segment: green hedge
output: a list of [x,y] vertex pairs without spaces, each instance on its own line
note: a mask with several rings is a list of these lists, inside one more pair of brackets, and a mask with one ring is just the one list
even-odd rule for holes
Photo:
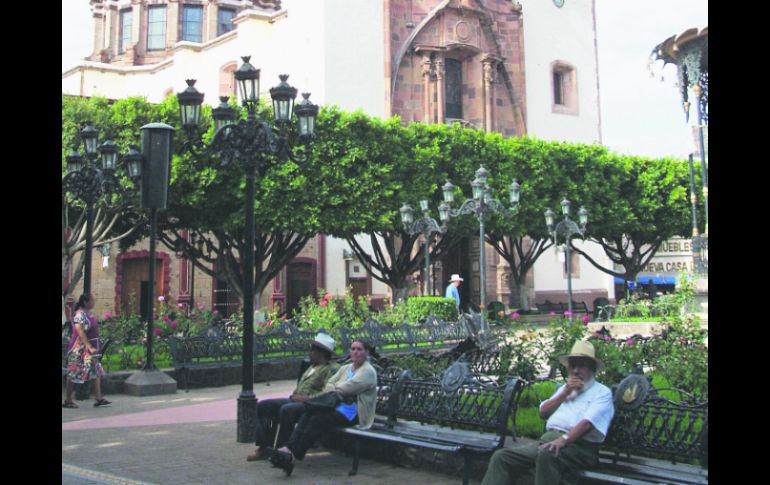
[[457,320],[458,316],[454,299],[442,297],[411,297],[406,300],[406,305],[409,321],[414,322],[419,322],[423,321],[432,315],[440,320],[451,321]]

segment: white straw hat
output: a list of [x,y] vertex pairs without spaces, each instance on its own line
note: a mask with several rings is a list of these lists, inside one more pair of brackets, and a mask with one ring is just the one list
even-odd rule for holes
[[450,281],[463,281],[465,280],[458,275],[460,274],[452,274]]
[[313,344],[323,348],[333,353],[335,346],[335,342],[333,338],[325,333],[320,332],[315,336]]
[[589,341],[578,340],[574,344],[571,350],[570,354],[560,356],[558,360],[562,364],[568,368],[568,359],[571,357],[583,357],[592,359],[596,365],[596,373],[599,373],[604,367],[604,363],[599,359],[595,357],[595,348]]

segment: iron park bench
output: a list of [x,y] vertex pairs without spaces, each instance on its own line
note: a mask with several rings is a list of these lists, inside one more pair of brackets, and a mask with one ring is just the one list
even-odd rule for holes
[[[195,369],[215,369],[223,371],[241,367],[243,351],[243,336],[223,332],[219,327],[205,327],[198,335],[187,337],[174,336],[168,337],[173,366],[182,383],[180,387],[189,390],[190,372]],[[306,357],[316,332],[298,330],[289,323],[285,322],[275,331],[263,334],[254,333],[253,348],[254,362],[264,362],[277,360],[302,358]]]
[[[598,467],[582,471],[567,479],[579,483],[599,481],[604,482],[645,485],[652,484],[708,484],[708,400],[698,401],[686,392],[675,389],[657,389],[651,386],[647,377],[639,374],[631,374],[614,388],[615,414],[606,439],[600,449],[600,463]],[[676,400],[668,399],[675,396]]]
[[354,438],[354,456],[352,469],[348,474],[355,475],[358,470],[362,439],[377,440],[445,452],[459,453],[464,457],[463,483],[467,485],[469,476],[469,461],[473,456],[488,454],[503,446],[506,437],[514,431],[508,428],[508,419],[515,416],[515,405],[524,384],[518,379],[512,379],[502,385],[488,381],[470,372],[466,363],[458,363],[446,370],[441,378],[417,379],[411,378],[409,371],[404,371],[394,382],[378,383],[377,417],[372,427],[366,431],[356,427],[336,429],[340,434]]

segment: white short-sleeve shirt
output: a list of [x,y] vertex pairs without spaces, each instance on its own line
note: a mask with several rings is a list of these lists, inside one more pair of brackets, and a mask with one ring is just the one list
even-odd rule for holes
[[[594,428],[581,438],[589,442],[600,443],[604,441],[614,414],[614,409],[612,393],[608,387],[595,381],[592,385],[574,398],[569,398],[563,402],[549,418],[546,424],[546,430],[556,429],[564,431],[569,431],[583,419],[589,420]],[[563,386],[559,386],[551,398],[558,394]]]

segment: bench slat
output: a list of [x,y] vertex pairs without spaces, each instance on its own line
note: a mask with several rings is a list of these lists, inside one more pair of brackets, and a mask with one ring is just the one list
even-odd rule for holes
[[456,452],[462,449],[464,445],[453,444],[445,442],[435,441],[428,441],[422,437],[413,438],[403,436],[390,430],[385,428],[381,429],[377,429],[363,430],[355,428],[343,428],[337,430],[344,434],[393,442],[421,447],[425,447],[441,451]]
[[691,467],[673,470],[669,468],[662,469],[651,464],[646,466],[629,463],[625,462],[619,463],[602,463],[596,468],[589,471],[599,472],[644,480],[649,480],[653,483],[696,484],[708,484],[708,475],[698,470]]

